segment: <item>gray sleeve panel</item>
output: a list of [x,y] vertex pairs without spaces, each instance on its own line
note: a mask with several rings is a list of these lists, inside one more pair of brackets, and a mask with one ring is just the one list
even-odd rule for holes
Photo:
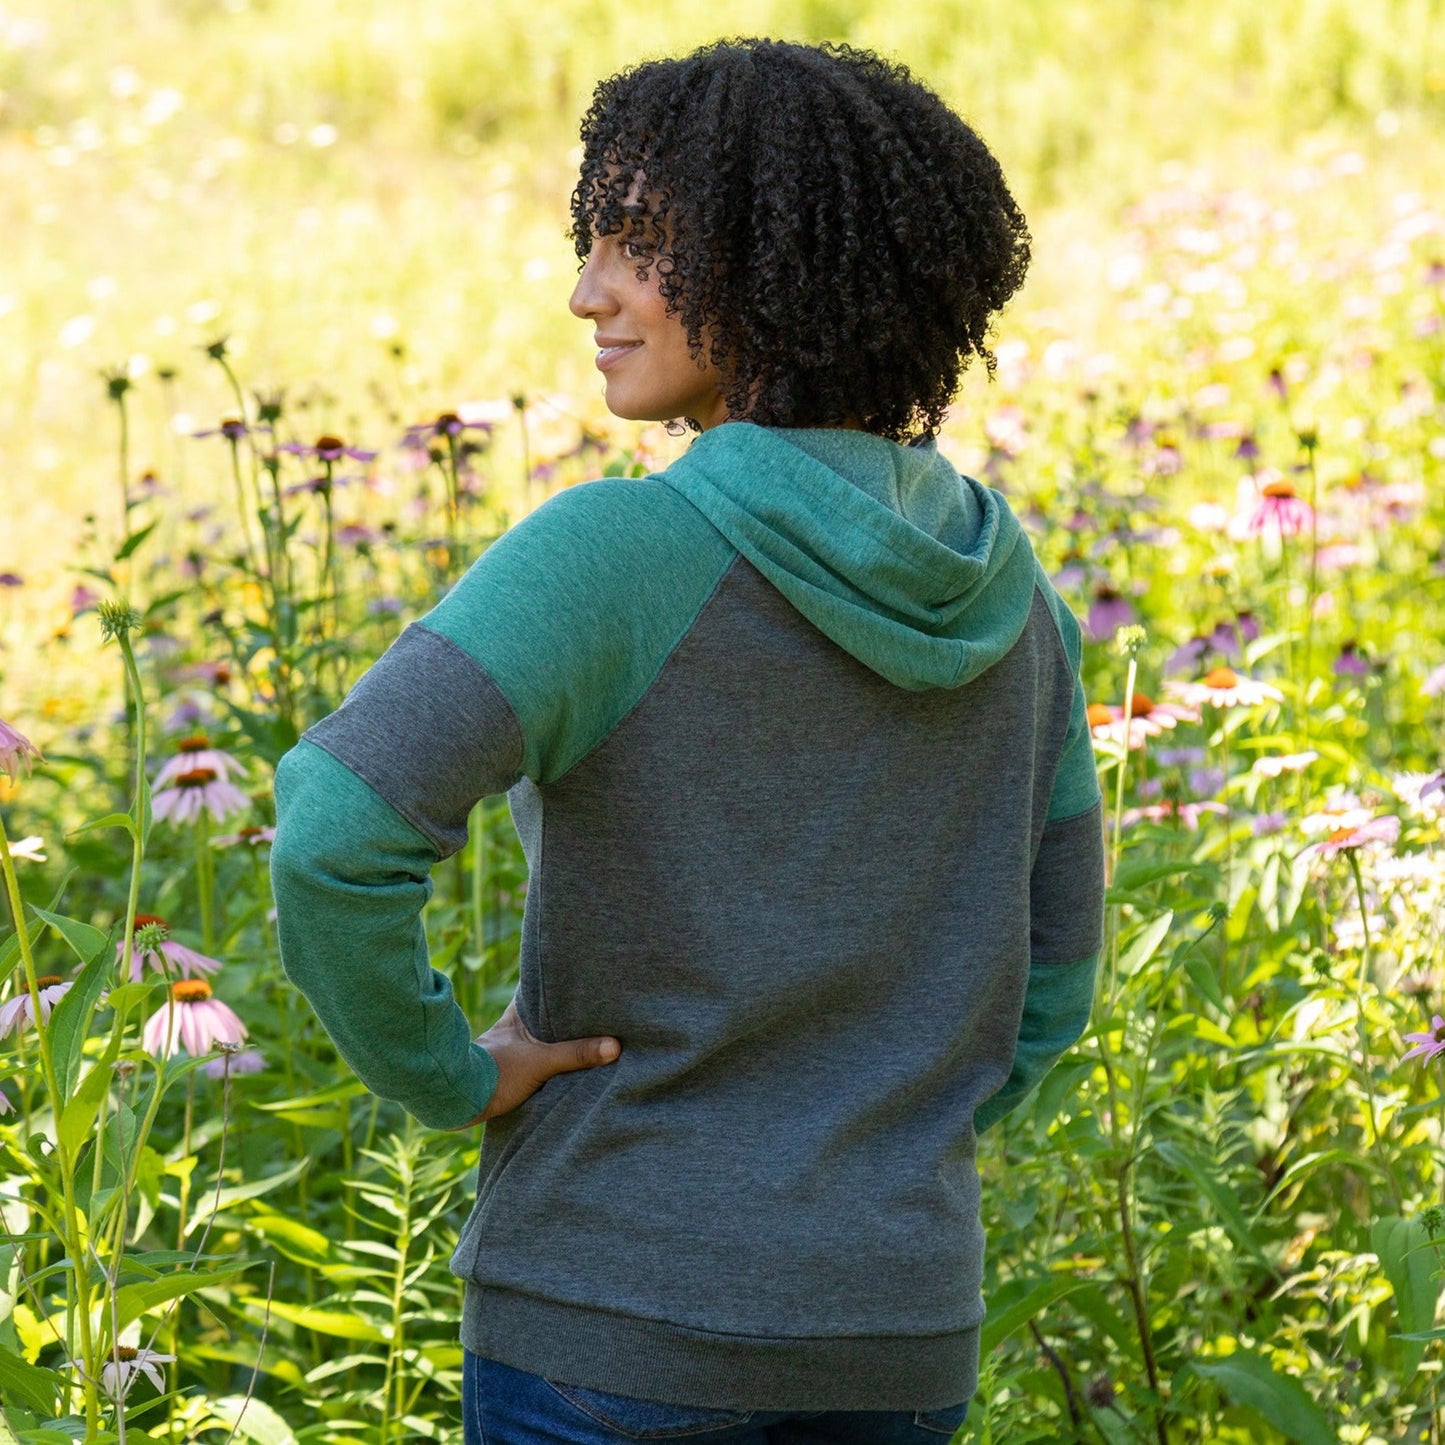
[[523,733],[512,707],[490,675],[456,643],[414,622],[356,684],[339,709],[307,730],[305,737],[352,770],[435,846],[443,859],[460,850],[467,840],[467,817],[478,798],[507,792],[522,774]]
[[1031,957],[1035,963],[1072,962],[1094,954],[1102,947],[1104,911],[1104,849],[1101,802],[1082,813],[1047,824],[1030,877]]

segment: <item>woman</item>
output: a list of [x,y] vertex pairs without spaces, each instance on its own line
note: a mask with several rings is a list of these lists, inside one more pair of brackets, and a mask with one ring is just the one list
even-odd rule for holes
[[[983,1262],[975,1136],[1026,1094],[1086,1026],[1101,935],[1103,866],[1099,798],[1079,678],[1080,634],[1001,497],[955,471],[932,444],[961,373],[1026,271],[1029,234],[995,161],[977,135],[905,71],[863,51],[745,39],[631,69],[601,84],[581,129],[585,155],[571,210],[581,271],[570,308],[592,326],[610,410],[624,419],[684,419],[700,435],[680,461],[657,476],[596,481],[561,492],[506,534],[280,764],[273,868],[284,964],[364,1083],[441,1129],[485,1122],[478,1200],[452,1261],[464,1292],[466,1439],[493,1445],[675,1438],[744,1445],[945,1440],[957,1430],[976,1385]],[[517,998],[476,1042],[443,976],[430,968],[420,917],[434,863],[460,849],[475,800],[505,790],[530,866]]]

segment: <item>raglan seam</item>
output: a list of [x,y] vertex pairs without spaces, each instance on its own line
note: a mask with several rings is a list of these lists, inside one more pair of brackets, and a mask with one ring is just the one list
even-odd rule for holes
[[[422,998],[418,996],[415,1004],[420,1014],[425,1054],[457,1101],[469,1107],[474,1101],[458,1084],[445,1064],[435,1053],[430,1033],[428,1013]],[[377,791],[373,785],[327,748],[304,737],[297,742],[308,741],[350,773],[385,807],[389,809],[415,830],[425,843],[432,843],[411,820]],[[422,882],[422,886],[430,899],[430,872]],[[423,929],[422,916],[418,913],[417,922]],[[428,962],[429,971],[436,971]]]
[[318,748],[353,775],[408,824],[438,856],[437,862],[444,861],[448,855],[433,835],[432,830],[412,816],[407,809],[390,802],[366,775],[336,753],[323,742],[310,736],[309,729],[299,740]]
[[662,656],[657,666],[628,707],[604,733],[557,776],[537,784],[540,789],[556,785],[607,742],[637,709],[650,692],[672,657],[695,628],[700,618],[743,555],[728,542],[732,555],[682,631]]
[[1087,807],[1064,817],[1046,819],[1045,826],[1045,831],[1051,828],[1059,827],[1069,823],[1076,822],[1094,812],[1102,812],[1103,801],[1102,793]]

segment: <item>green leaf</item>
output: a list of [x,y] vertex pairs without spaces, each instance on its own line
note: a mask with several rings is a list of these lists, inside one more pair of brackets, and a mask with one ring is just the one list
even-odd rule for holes
[[995,1303],[991,1303],[980,1333],[980,1350],[984,1356],[1060,1298],[1083,1286],[1085,1281],[1069,1275],[1059,1275],[1046,1278],[1032,1284],[1021,1297],[999,1307]]
[[308,1155],[279,1173],[220,1190],[218,1195],[213,1192],[198,1192],[196,1198],[196,1212],[186,1228],[188,1236],[210,1218],[213,1208],[217,1213],[236,1203],[262,1196],[297,1179],[312,1163]]
[[209,1407],[214,1416],[238,1435],[259,1445],[296,1445],[296,1437],[289,1426],[269,1405],[258,1399],[234,1395],[210,1402]]
[[127,536],[121,546],[114,555],[114,561],[122,561],[130,557],[154,530],[158,524],[158,520],[149,524],[138,531]]
[[289,1258],[314,1268],[328,1262],[331,1256],[331,1242],[328,1236],[289,1217],[267,1212],[259,1212],[250,1219],[250,1227],[265,1240]]
[[[384,1343],[385,1337],[381,1329],[361,1316],[350,1312],[323,1310],[273,1299],[269,1306],[271,1315],[319,1333],[337,1338]],[[265,1301],[249,1298],[239,1303],[258,1318],[263,1317],[266,1307]]]
[[134,821],[130,814],[117,812],[106,815],[69,832],[65,836],[70,839],[92,831],[113,827],[123,827],[134,837],[136,832]]
[[133,1007],[146,1001],[154,995],[164,991],[165,981],[161,976],[139,982],[128,982],[110,991],[103,1006],[116,1012],[116,1022],[112,1027],[119,1027]]
[[1211,1361],[1192,1360],[1186,1367],[1217,1386],[1235,1401],[1253,1410],[1268,1424],[1299,1445],[1338,1445],[1338,1436],[1318,1406],[1298,1381],[1277,1374],[1266,1359],[1256,1354],[1242,1350],[1223,1358]]
[[94,926],[32,905],[30,910],[44,920],[66,941],[82,965],[88,963],[107,941],[108,935]]
[[[61,1104],[68,1100],[75,1086],[81,1061],[84,1041],[99,995],[103,990],[113,964],[110,937],[86,925],[75,925],[88,931],[85,936],[96,935],[100,941],[67,993],[54,1007],[47,1027],[57,1079],[62,1095]],[[55,927],[55,915],[41,914]]]
[[[21,958],[19,936],[18,932],[11,935],[0,948],[0,983],[3,983],[19,962]],[[33,952],[34,947],[46,925],[42,919],[32,919],[27,921],[26,934],[28,943]]]
[[1233,1187],[1208,1164],[1174,1141],[1161,1141],[1155,1145],[1155,1153],[1173,1168],[1191,1180],[1210,1203],[1230,1236],[1248,1253],[1273,1273],[1275,1269],[1263,1252],[1242,1212]]
[[103,1056],[94,1063],[62,1110],[57,1128],[58,1137],[73,1155],[91,1131],[102,1100],[112,1085],[114,1078],[113,1068],[123,1038],[119,1030],[113,1033]]
[[0,1394],[10,1401],[21,1402],[46,1418],[54,1415],[57,1392],[60,1381],[55,1372],[26,1362],[22,1357],[0,1345]]
[[1167,935],[1172,924],[1174,915],[1171,910],[1151,920],[1133,940],[1120,958],[1118,972],[1120,977],[1128,978],[1140,970],[1153,956]]
[[[1423,1223],[1419,1219],[1406,1220],[1396,1216],[1385,1216],[1371,1226],[1371,1244],[1393,1289],[1402,1334],[1419,1336],[1434,1326],[1439,1287],[1434,1275],[1435,1254]],[[1404,1384],[1414,1377],[1423,1358],[1424,1342],[1418,1339],[1408,1339],[1403,1348]]]
[[109,1348],[111,1323],[122,1333],[131,1322],[140,1318],[157,1305],[195,1293],[223,1282],[246,1268],[246,1263],[242,1262],[207,1271],[182,1270],[158,1278],[124,1286],[114,1292],[114,1311],[108,1308],[102,1311],[103,1348]]

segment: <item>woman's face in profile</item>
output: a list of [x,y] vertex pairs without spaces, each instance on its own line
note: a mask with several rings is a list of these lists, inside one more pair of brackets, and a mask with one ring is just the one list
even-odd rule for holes
[[[680,313],[669,315],[658,287],[656,253],[650,241],[619,234],[595,237],[569,302],[573,315],[593,323],[598,367],[605,377],[604,401],[613,415],[627,420],[666,421],[689,416],[705,431],[728,419],[719,373],[707,358],[693,360]],[[641,281],[636,272],[643,260],[654,261]]]

